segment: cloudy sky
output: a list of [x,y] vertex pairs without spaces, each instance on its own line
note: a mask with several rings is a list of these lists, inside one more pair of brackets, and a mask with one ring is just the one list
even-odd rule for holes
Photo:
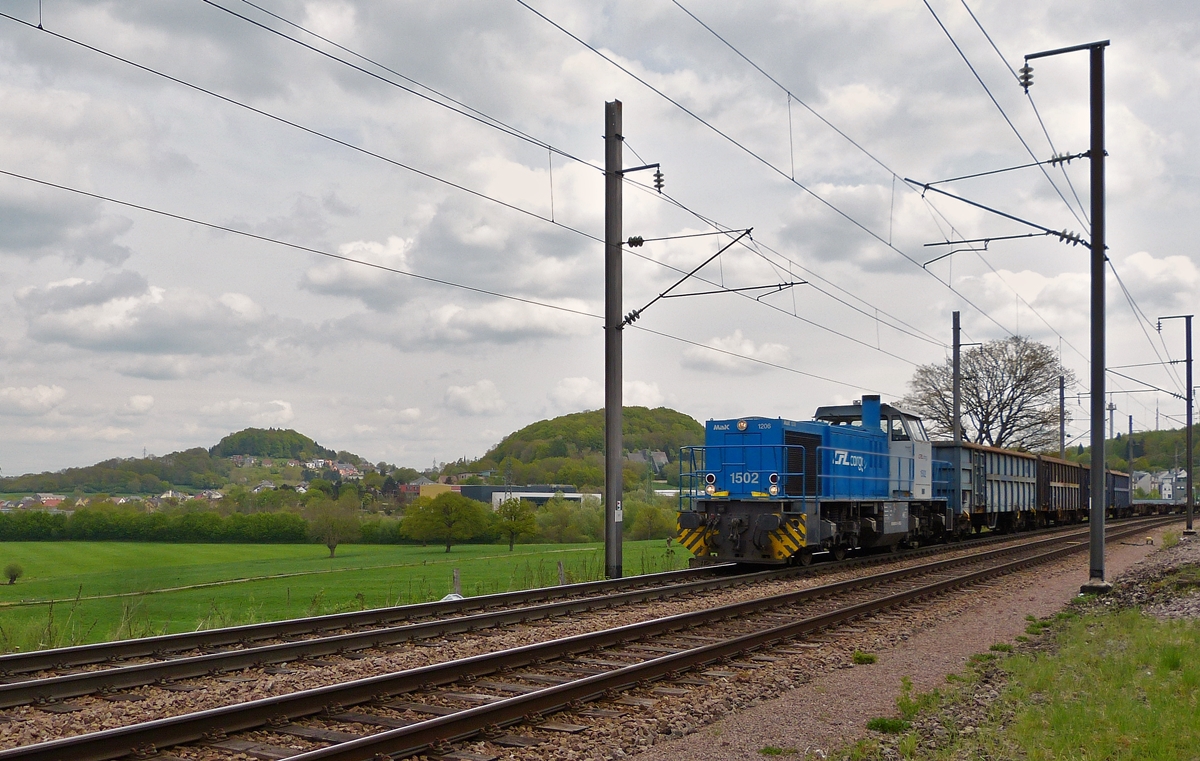
[[[659,301],[625,335],[626,403],[671,406],[701,419],[751,414],[807,418],[817,405],[849,400],[866,391],[900,397],[915,365],[944,359],[955,309],[971,342],[1022,334],[1050,343],[1088,386],[1088,251],[1045,238],[990,242],[931,264],[940,240],[1024,234],[1032,229],[905,184],[905,177],[931,182],[1088,149],[1087,53],[1037,61],[1031,103],[1013,79],[1024,53],[1107,38],[1108,225],[1111,260],[1144,321],[1109,276],[1109,367],[1183,356],[1182,322],[1152,325],[1157,316],[1193,311],[1200,300],[1198,171],[1200,24],[1191,3],[959,0],[716,2],[711,0],[352,2],[193,0],[148,3],[48,1],[31,0],[10,0],[0,25],[0,469],[6,475],[199,446],[246,426],[290,426],[334,447],[414,467],[481,454],[502,436],[537,419],[602,405],[603,207],[603,103],[623,101],[627,166],[661,161],[668,196],[647,192],[648,173],[628,176],[625,234],[656,238],[751,227],[754,234],[702,269],[690,291],[808,282],[783,291],[745,291]],[[1038,224],[1087,236],[1088,162],[1019,171],[940,186]],[[639,307],[730,240],[705,235],[651,243],[625,254],[625,311]],[[1114,394],[1120,430],[1131,413],[1139,431],[1185,412],[1182,401],[1157,392]],[[1117,370],[1172,392],[1183,389],[1179,366]],[[1086,408],[1077,405],[1071,436],[1085,433]],[[1145,388],[1114,374],[1110,389]],[[96,195],[187,218],[168,217]]]

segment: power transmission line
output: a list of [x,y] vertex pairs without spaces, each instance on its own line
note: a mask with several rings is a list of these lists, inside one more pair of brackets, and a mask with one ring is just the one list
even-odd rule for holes
[[[421,176],[569,231],[596,242],[603,243],[601,238],[533,211],[518,206],[452,181],[298,123],[171,75],[165,73],[60,33],[41,29],[59,39],[75,44],[96,53],[233,105],[237,106],[304,132],[412,172]],[[918,363],[809,319],[793,315],[797,319],[812,326],[914,366]],[[677,272],[682,271],[654,259],[626,249],[626,252]],[[30,27],[29,23],[0,11],[0,16]],[[705,282],[720,288],[725,288],[721,284],[700,277]],[[758,301],[768,307],[780,311],[773,305]],[[745,294],[737,293],[742,297],[753,299]]]
[[[250,239],[411,278],[466,291],[598,320],[603,320],[602,315],[525,297],[510,294],[417,273],[308,246],[156,208],[1,169],[1,175],[163,217]],[[668,333],[637,326],[630,327],[685,344],[818,380],[867,391],[877,390],[852,383],[848,383],[773,362],[708,345]]]
[[[1023,147],[1035,162],[1039,159],[1014,124],[977,71],[958,43],[927,0],[922,0],[924,4],[973,75],[1000,113]],[[1090,231],[1090,225],[1083,220],[1063,194],[1044,167],[1039,165],[1043,174],[1080,225]]]
[[[514,0],[520,5],[641,84],[769,169],[795,185],[815,200],[915,266],[920,267],[920,263],[837,205],[821,196],[764,157],[703,118],[649,82],[530,5],[524,0]],[[1003,331],[1012,334],[1001,323],[950,284],[942,281],[934,273],[921,270],[932,277]]]
[[[793,93],[783,84],[735,46],[708,24],[702,20],[676,0],[671,0],[675,5],[709,32],[743,60],[764,76],[789,97],[802,105],[823,123],[854,146],[891,175],[894,180],[899,178],[898,174],[884,162]],[[981,253],[976,251],[977,256],[1024,305],[1061,339],[1086,361],[1090,362],[1089,358],[1085,355],[1067,339],[1051,324],[1018,292],[1007,282]],[[953,231],[954,227],[941,212],[922,195],[922,199],[930,209],[948,223]],[[1035,163],[1028,166],[1040,166],[1041,162],[1034,156]],[[903,187],[914,192],[906,183]]]

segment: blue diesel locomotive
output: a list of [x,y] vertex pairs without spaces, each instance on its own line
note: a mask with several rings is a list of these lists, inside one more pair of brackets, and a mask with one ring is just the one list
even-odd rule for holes
[[[869,395],[854,404],[818,408],[811,422],[755,417],[708,421],[704,446],[682,448],[679,540],[699,561],[775,565],[812,562],[814,552],[828,552],[837,560],[855,548],[895,548],[954,538],[985,529],[1007,531],[1081,521],[1088,515],[1089,467],[1055,458],[966,443],[930,442],[919,417]],[[1110,515],[1130,514],[1129,475],[1111,471],[1105,474]]]

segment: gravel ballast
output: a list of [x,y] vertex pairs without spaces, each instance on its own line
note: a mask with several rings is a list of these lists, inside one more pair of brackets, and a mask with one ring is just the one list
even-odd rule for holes
[[[1080,585],[1087,580],[1088,556],[1083,553],[1058,562],[1011,575],[966,594],[959,593],[930,604],[913,626],[895,626],[893,635],[879,641],[877,664],[850,667],[849,657],[813,673],[811,680],[740,711],[736,703],[726,706],[731,713],[711,722],[703,722],[698,730],[680,738],[659,737],[659,742],[634,756],[639,761],[673,761],[682,757],[699,761],[723,761],[764,758],[764,747],[819,757],[867,735],[866,720],[879,716],[896,716],[895,699],[900,695],[902,677],[911,678],[915,692],[927,691],[944,683],[947,674],[962,671],[972,654],[986,652],[992,643],[1009,642],[1025,631],[1027,614],[1042,617],[1055,613],[1078,595]],[[1155,553],[1165,530],[1179,531],[1180,524],[1145,532],[1154,544],[1129,541],[1108,544],[1105,566],[1111,579],[1142,562],[1161,563]],[[600,755],[580,754],[578,758],[617,758],[612,752]],[[836,632],[830,634],[831,646],[846,640]],[[1192,539],[1179,546],[1200,547],[1200,541]]]

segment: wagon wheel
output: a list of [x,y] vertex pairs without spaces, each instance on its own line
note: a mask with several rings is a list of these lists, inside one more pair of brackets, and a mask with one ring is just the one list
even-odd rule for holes
[[845,559],[847,553],[847,549],[845,545],[837,545],[831,550],[834,561],[840,561]]

